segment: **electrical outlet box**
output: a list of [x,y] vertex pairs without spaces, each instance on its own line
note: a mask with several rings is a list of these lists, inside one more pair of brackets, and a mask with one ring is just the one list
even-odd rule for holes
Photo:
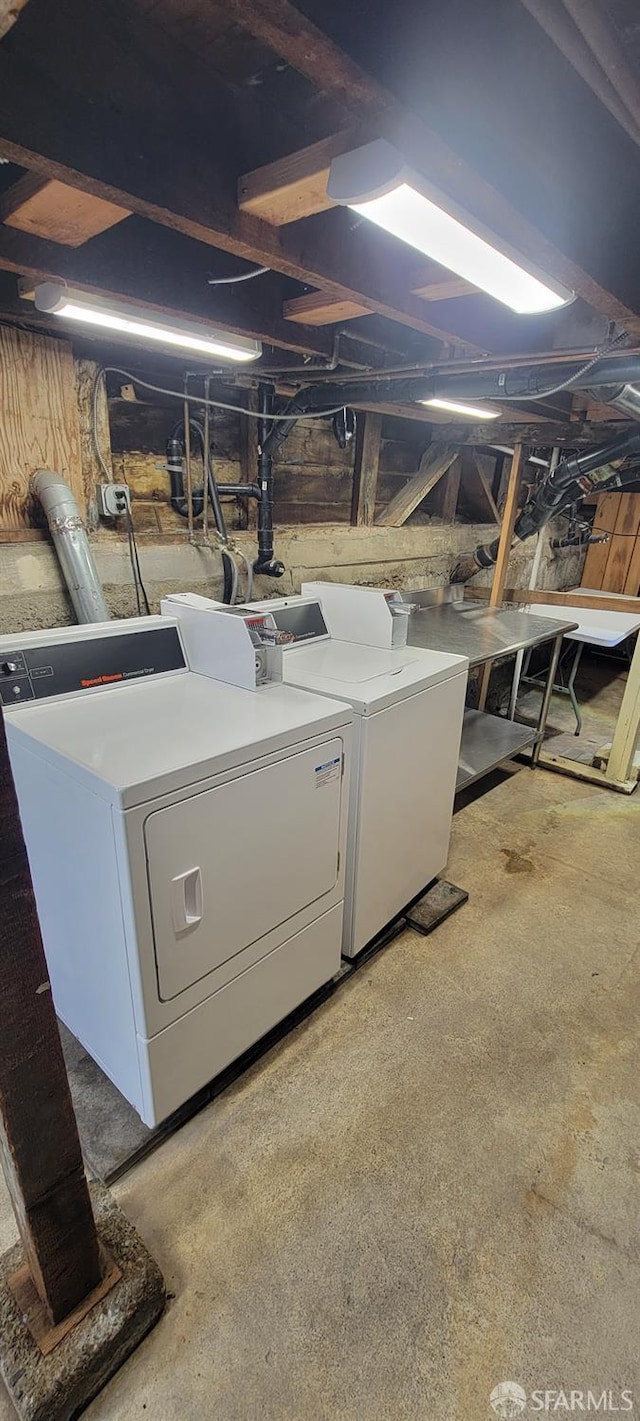
[[98,485],[97,491],[98,497],[98,510],[101,517],[116,518],[124,515],[130,507],[130,491],[127,484],[111,482],[106,482]]

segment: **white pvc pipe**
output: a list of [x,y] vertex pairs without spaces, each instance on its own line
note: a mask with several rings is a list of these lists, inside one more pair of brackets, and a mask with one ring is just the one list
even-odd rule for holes
[[111,618],[105,601],[99,576],[94,562],[83,521],[74,494],[61,474],[39,469],[32,477],[30,483],[31,490],[43,507],[60,566],[79,622],[103,622]]

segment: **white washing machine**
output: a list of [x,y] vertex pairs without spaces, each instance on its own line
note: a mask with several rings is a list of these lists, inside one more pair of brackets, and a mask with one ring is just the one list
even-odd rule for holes
[[[190,658],[222,646],[230,624],[241,618],[255,647],[281,657],[284,681],[316,695],[343,699],[355,714],[342,955],[352,959],[444,869],[447,861],[468,669],[467,658],[394,644],[384,649],[331,638],[319,598],[311,596],[272,599],[229,610],[194,594],[178,594],[163,601],[162,610],[179,618]],[[380,593],[388,617],[395,622],[395,643],[406,637],[406,607],[396,615],[387,609],[394,602]]]
[[[340,962],[346,851],[351,715],[344,703],[311,696],[274,680],[265,660],[257,669],[253,648],[231,654],[241,686],[212,679],[212,658],[201,658],[201,675],[190,670],[178,626],[163,616],[5,637],[0,642],[0,696],[5,710],[10,753],[57,1013],[149,1126],[160,1122],[335,974]],[[235,640],[247,640],[244,626],[238,623]]]

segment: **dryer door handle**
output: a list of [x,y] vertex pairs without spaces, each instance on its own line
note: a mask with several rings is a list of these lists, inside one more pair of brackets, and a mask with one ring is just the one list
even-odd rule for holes
[[198,866],[178,875],[171,880],[171,906],[174,931],[179,934],[189,930],[201,922],[203,914],[202,874]]

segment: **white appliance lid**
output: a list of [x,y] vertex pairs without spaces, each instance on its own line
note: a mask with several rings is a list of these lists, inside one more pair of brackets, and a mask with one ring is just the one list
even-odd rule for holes
[[304,742],[351,721],[346,705],[277,682],[252,692],[188,672],[155,681],[97,691],[92,694],[41,704],[32,703],[17,710],[6,721],[10,744],[20,746],[63,768],[95,793],[124,809],[142,803],[273,751]]
[[343,698],[361,713],[374,713],[387,705],[423,690],[467,669],[468,659],[457,655],[409,647],[393,650],[386,650],[359,644],[333,640],[312,646],[285,649],[283,657],[283,673],[287,682],[321,694]]

